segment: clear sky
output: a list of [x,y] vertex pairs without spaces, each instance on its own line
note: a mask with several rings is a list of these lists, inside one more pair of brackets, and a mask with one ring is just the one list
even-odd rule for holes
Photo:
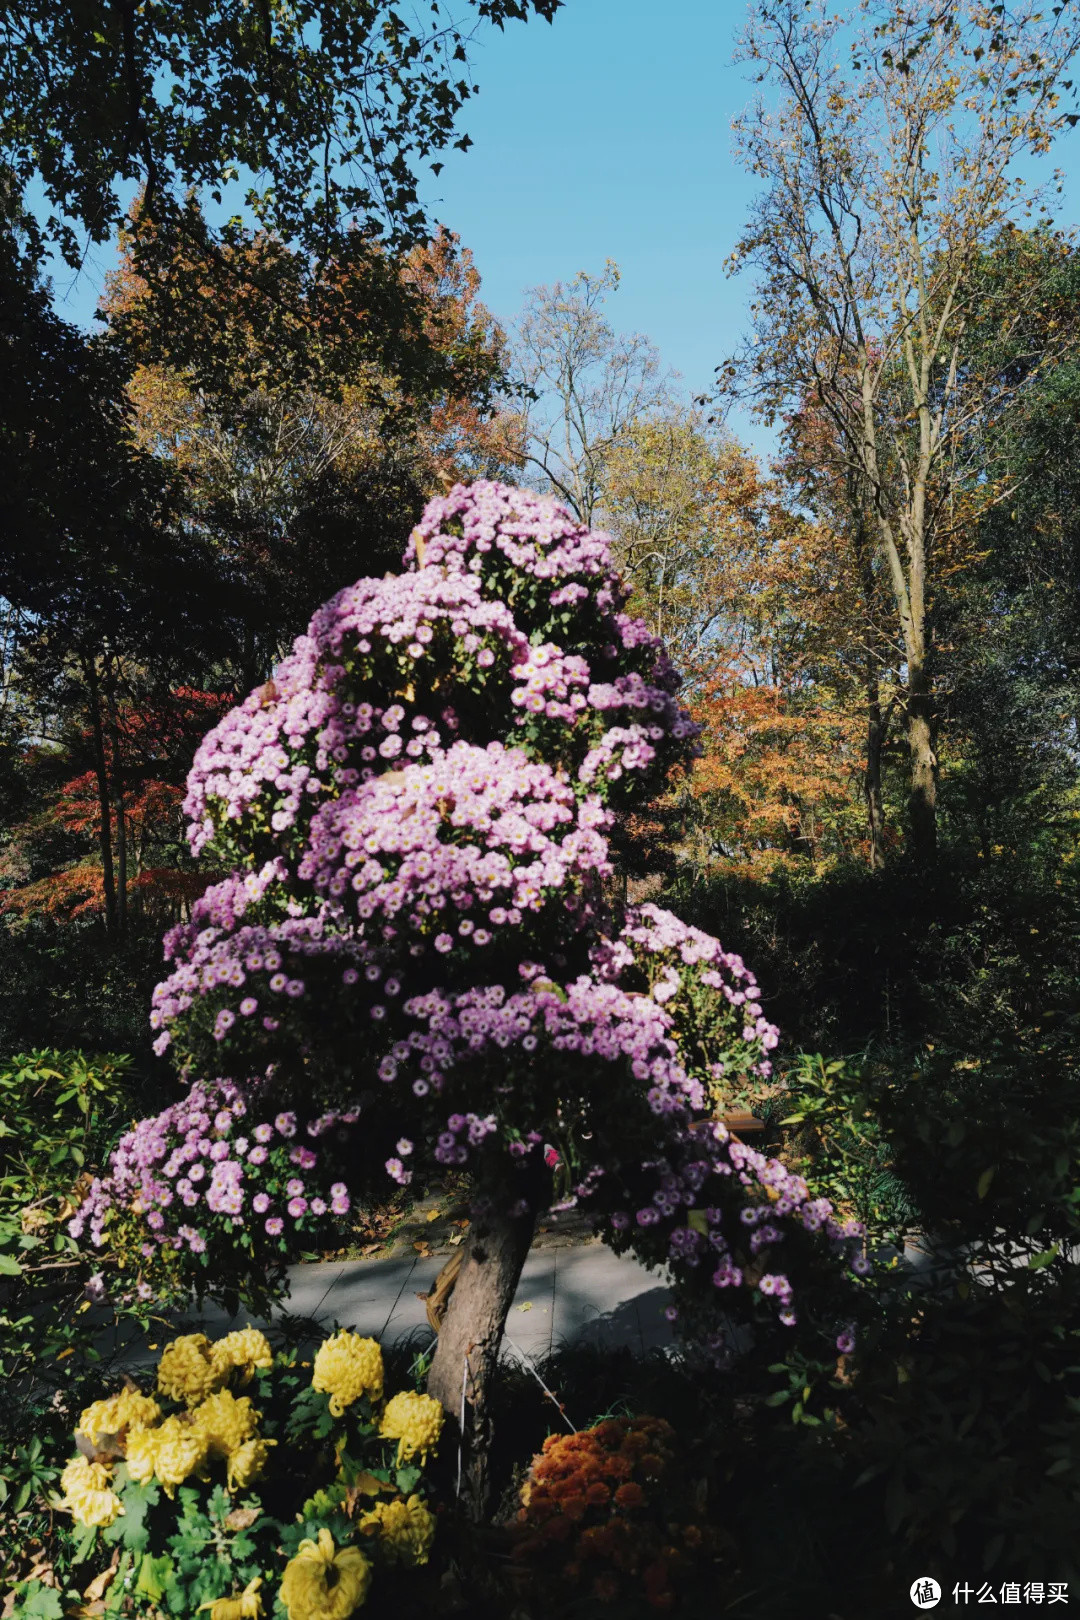
[[714,368],[739,333],[747,289],[725,277],[722,266],[745,215],[753,183],[730,159],[729,123],[750,92],[730,56],[746,10],[740,0],[568,0],[550,27],[538,21],[489,35],[476,55],[475,75],[481,91],[465,114],[475,146],[466,154],[452,153],[440,178],[435,213],[471,247],[483,279],[485,302],[503,319],[517,312],[524,288],[601,269],[607,257],[618,262],[624,279],[608,310],[615,326],[648,334],[694,394],[709,388]]
[[[465,108],[461,121],[474,143],[468,153],[448,152],[443,173],[424,188],[431,215],[455,231],[472,250],[483,281],[482,298],[502,322],[513,321],[528,287],[602,269],[607,258],[617,261],[624,279],[607,312],[617,330],[645,332],[681,376],[688,396],[709,389],[714,368],[737,343],[750,293],[748,278],[728,279],[722,270],[752,200],[754,183],[731,159],[729,122],[750,98],[751,88],[730,58],[747,12],[742,0],[568,0],[550,26],[539,20],[484,31],[471,59],[480,92]],[[58,307],[68,318],[88,324],[110,255],[101,249],[76,283],[61,267],[54,281]],[[768,450],[772,436],[740,414],[729,419],[734,430],[760,450]],[[1074,181],[1064,196],[1063,221],[1076,219],[1079,184]]]

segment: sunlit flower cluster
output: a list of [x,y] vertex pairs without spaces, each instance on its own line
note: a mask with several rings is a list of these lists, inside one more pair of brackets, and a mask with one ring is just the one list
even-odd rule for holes
[[[553,500],[482,481],[429,504],[407,550],[403,575],[359,581],[323,606],[273,676],[214,728],[197,751],[185,801],[195,853],[216,840],[229,853],[253,853],[258,841],[274,834],[282,848],[297,850],[309,817],[324,802],[380,773],[429,758],[458,739],[484,743],[494,734],[505,740],[531,719],[557,724],[565,734],[543,730],[546,745],[578,768],[589,750],[601,746],[612,763],[611,780],[649,765],[662,752],[666,765],[689,754],[697,728],[673,698],[679,682],[659,643],[644,626],[618,611],[623,599],[606,536],[579,526]],[[648,711],[650,741],[634,726],[629,750],[611,726],[611,711]],[[417,698],[437,685],[438,703]]]
[[496,743],[483,750],[462,742],[432,764],[348,792],[316,816],[299,874],[356,914],[361,930],[375,929],[382,942],[389,930],[407,929],[443,955],[456,947],[483,948],[507,926],[515,930],[514,947],[523,950],[536,933],[536,917],[554,904],[579,927],[589,918],[600,879],[610,872],[605,837],[609,818],[594,798],[578,804],[571,789],[550,769]]
[[119,1498],[110,1487],[111,1473],[103,1464],[91,1461],[79,1454],[67,1464],[61,1475],[61,1491],[76,1521],[86,1527],[108,1527],[124,1510]]
[[[209,1614],[211,1620],[262,1620],[271,1607],[294,1620],[346,1620],[365,1603],[376,1568],[416,1569],[430,1560],[437,1521],[424,1498],[417,1474],[437,1448],[444,1417],[438,1401],[408,1390],[385,1400],[383,1358],[379,1344],[342,1329],[319,1345],[312,1365],[288,1350],[275,1357],[263,1332],[245,1327],[212,1341],[202,1334],[186,1334],[165,1345],[154,1372],[158,1399],[140,1392],[129,1378],[124,1390],[91,1403],[81,1414],[77,1438],[81,1453],[101,1441],[98,1454],[72,1456],[61,1477],[65,1508],[87,1530],[106,1529],[126,1513],[149,1558],[157,1558],[203,1518],[239,1533],[222,1559],[164,1560],[168,1612]],[[208,1594],[200,1572],[205,1562],[211,1595],[231,1580],[232,1590],[199,1603],[191,1594]],[[358,1473],[367,1502],[361,1507],[351,1483]],[[244,1493],[230,1509],[221,1484],[233,1495]],[[245,1382],[254,1384],[254,1396],[236,1392]],[[309,1385],[299,1370],[311,1366]]]
[[[300,826],[322,798],[366,779],[395,761],[400,765],[422,759],[440,747],[443,726],[454,740],[463,693],[500,674],[505,683],[510,665],[525,656],[528,646],[504,604],[483,598],[473,578],[445,578],[432,569],[389,578],[360,580],[321,608],[269,683],[257,690],[211,732],[197,751],[184,808],[193,819],[188,833],[196,853],[221,830],[266,829],[281,836]],[[410,689],[437,665],[444,695],[439,722],[423,713]],[[386,694],[404,687],[398,702],[387,703]]]
[[443,1407],[431,1396],[411,1391],[402,1391],[392,1397],[385,1407],[380,1423],[380,1432],[385,1438],[398,1441],[397,1461],[399,1466],[419,1458],[423,1463],[437,1448],[444,1420]]
[[600,939],[592,953],[596,972],[604,979],[631,989],[643,986],[668,1015],[681,1052],[692,1052],[717,1100],[734,1089],[750,1074],[766,1078],[773,1072],[769,1055],[779,1043],[779,1032],[764,1015],[759,987],[740,955],[724,951],[718,940],[651,903],[628,908],[621,932],[614,940]]
[[363,1396],[374,1402],[382,1400],[384,1372],[381,1349],[377,1341],[342,1330],[321,1344],[314,1360],[312,1382],[313,1388],[330,1396],[330,1410],[336,1416],[341,1416],[345,1409]]
[[[155,1377],[159,1396],[184,1408],[165,1416],[158,1401],[130,1387],[87,1408],[80,1416],[78,1431],[95,1443],[107,1436],[123,1456],[130,1479],[142,1484],[156,1479],[170,1498],[187,1479],[208,1479],[214,1462],[223,1462],[230,1491],[248,1486],[262,1475],[273,1443],[258,1435],[259,1413],[248,1396],[237,1396],[228,1386],[230,1380],[243,1384],[256,1370],[272,1367],[273,1358],[268,1341],[258,1328],[237,1330],[212,1343],[203,1333],[184,1335],[170,1342],[161,1353]],[[94,1464],[99,1473],[88,1474],[80,1457],[69,1465],[71,1488],[66,1490],[75,1514],[88,1524],[84,1509],[104,1514],[109,1508],[104,1496],[77,1500],[82,1484],[107,1494],[111,1477],[104,1465]]]
[[157,1376],[157,1387],[162,1394],[175,1401],[183,1402],[190,1410],[212,1393],[222,1388],[228,1375],[228,1368],[214,1357],[210,1341],[205,1334],[195,1333],[179,1337],[170,1343],[160,1357]]
[[123,1137],[112,1155],[108,1176],[94,1180],[68,1228],[74,1238],[88,1233],[92,1245],[100,1248],[117,1223],[137,1219],[144,1231],[143,1258],[152,1258],[157,1250],[189,1255],[205,1267],[224,1244],[232,1248],[238,1234],[247,1235],[252,1253],[276,1262],[285,1254],[290,1233],[314,1231],[348,1212],[350,1201],[345,1182],[330,1179],[359,1112],[330,1110],[301,1126],[288,1110],[260,1120],[232,1081],[193,1084],[185,1098],[159,1115],[143,1121]]
[[[337,919],[321,908],[314,915],[229,927],[221,919],[231,906],[213,906],[217,920],[199,928],[192,924],[179,925],[165,936],[165,955],[178,965],[153,991],[151,1027],[159,1031],[153,1047],[160,1056],[172,1043],[174,1027],[190,1013],[216,1044],[254,1030],[274,1033],[299,998],[325,995],[327,977],[340,981],[343,971],[356,971],[370,959],[363,942],[342,931]],[[228,891],[231,903],[239,886],[235,878],[214,886],[209,895]],[[284,890],[274,895],[284,908],[288,901]],[[243,915],[238,903],[234,915]]]
[[93,1403],[80,1414],[78,1429],[95,1447],[107,1438],[153,1426],[160,1419],[161,1409],[155,1400],[132,1388],[126,1388],[118,1394]]

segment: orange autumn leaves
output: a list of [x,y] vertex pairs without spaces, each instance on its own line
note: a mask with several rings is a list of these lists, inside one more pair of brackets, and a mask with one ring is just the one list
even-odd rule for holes
[[705,578],[693,582],[689,595],[701,607],[707,603],[708,622],[688,658],[688,697],[702,731],[703,754],[689,782],[700,859],[758,879],[778,870],[819,872],[841,858],[862,858],[867,835],[863,787],[867,719],[866,670],[880,643],[859,578],[850,567],[847,537],[794,509],[778,479],[767,477],[749,451],[728,443],[706,517],[714,537]]
[[743,870],[750,877],[767,877],[781,868],[809,867],[818,871],[844,853],[857,853],[863,836],[863,811],[858,795],[859,751],[863,729],[860,717],[813,693],[790,693],[777,685],[748,684],[736,663],[715,677],[694,713],[705,728],[702,739],[705,751],[694,772],[690,790],[711,807],[712,862]]
[[[109,833],[115,850],[122,815],[124,830],[124,887],[133,907],[163,923],[175,919],[204,889],[207,875],[191,866],[186,848],[182,807],[187,760],[199,737],[229,705],[229,696],[183,687],[152,701],[119,700],[103,733],[103,767],[107,786]],[[29,749],[25,761],[31,776],[40,778],[38,807],[33,815],[13,828],[0,858],[0,912],[21,920],[39,916],[59,923],[105,915],[105,876],[101,856],[102,805],[101,783],[95,770],[88,767],[51,788],[62,767],[84,762],[91,749],[89,729],[71,735],[62,750]]]

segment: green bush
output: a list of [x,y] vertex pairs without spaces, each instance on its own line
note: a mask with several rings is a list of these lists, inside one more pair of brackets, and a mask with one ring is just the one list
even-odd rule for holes
[[89,1374],[102,1360],[93,1340],[102,1330],[88,1321],[90,1302],[85,1290],[96,1262],[80,1250],[66,1230],[84,1179],[99,1165],[123,1123],[133,1068],[128,1058],[46,1050],[20,1054],[0,1063],[0,1380],[4,1389],[0,1419],[0,1562],[32,1543],[45,1524],[48,1494],[57,1472],[47,1458]]

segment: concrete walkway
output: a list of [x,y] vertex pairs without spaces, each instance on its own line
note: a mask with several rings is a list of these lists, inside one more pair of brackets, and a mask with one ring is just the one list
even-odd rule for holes
[[[582,1245],[534,1249],[527,1260],[505,1329],[513,1345],[532,1358],[541,1358],[567,1343],[587,1343],[606,1350],[626,1346],[639,1353],[673,1344],[672,1329],[663,1312],[671,1298],[661,1274],[648,1271],[631,1257],[617,1257],[601,1242]],[[290,1294],[268,1323],[243,1312],[231,1318],[212,1304],[177,1321],[177,1332],[205,1331],[213,1338],[242,1325],[271,1326],[284,1315],[316,1322],[324,1331],[336,1323],[388,1344],[408,1340],[421,1350],[433,1339],[421,1294],[430,1291],[447,1256],[433,1255],[353,1261],[306,1263],[289,1269]],[[134,1365],[155,1358],[144,1342],[132,1345],[124,1359]]]

